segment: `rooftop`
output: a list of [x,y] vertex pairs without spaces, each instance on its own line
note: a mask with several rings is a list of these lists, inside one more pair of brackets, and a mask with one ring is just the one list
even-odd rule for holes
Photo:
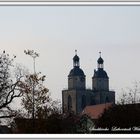
[[87,115],[93,119],[97,119],[101,116],[105,109],[109,109],[113,104],[114,103],[107,103],[105,104],[101,104],[97,105],[87,106],[85,107],[82,113],[82,115],[86,114]]

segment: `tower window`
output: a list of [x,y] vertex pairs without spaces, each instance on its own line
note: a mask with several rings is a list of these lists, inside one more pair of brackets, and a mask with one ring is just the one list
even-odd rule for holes
[[81,108],[84,109],[86,105],[86,96],[84,95],[83,94],[82,99]]
[[70,95],[68,97],[68,111],[71,111],[72,107],[72,99]]

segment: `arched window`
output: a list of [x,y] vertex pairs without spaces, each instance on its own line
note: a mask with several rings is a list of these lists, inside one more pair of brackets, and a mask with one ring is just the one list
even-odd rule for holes
[[82,97],[81,108],[84,109],[86,105],[86,96],[84,94]]
[[72,99],[70,95],[68,97],[68,111],[71,111],[72,107]]
[[106,97],[106,103],[109,103],[109,99],[110,98]]

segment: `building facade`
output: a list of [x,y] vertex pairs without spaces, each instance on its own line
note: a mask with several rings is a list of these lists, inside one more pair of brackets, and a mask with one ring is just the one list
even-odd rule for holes
[[73,112],[76,114],[77,114],[81,113],[86,106],[101,104],[106,103],[115,103],[115,92],[109,90],[109,78],[105,70],[104,69],[104,61],[101,56],[101,52],[98,60],[97,61],[98,66],[96,71],[95,69],[94,72],[92,79],[92,90],[86,89],[86,76],[83,71],[80,67],[80,59],[76,52],[75,56],[73,58],[73,68],[70,72],[68,76],[68,89],[62,91],[62,102],[63,112]]

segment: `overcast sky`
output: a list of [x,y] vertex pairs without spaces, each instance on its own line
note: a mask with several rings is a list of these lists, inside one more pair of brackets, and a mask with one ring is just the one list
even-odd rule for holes
[[36,59],[36,71],[41,72],[46,75],[46,84],[49,89],[51,94],[54,99],[61,99],[61,92],[63,88],[67,88],[67,77],[73,66],[72,59],[75,53],[74,50],[77,49],[80,60],[80,64],[86,76],[86,84],[88,88],[91,87],[93,73],[97,66],[97,60],[99,56],[99,51],[101,51],[105,69],[110,79],[110,89],[115,89],[117,97],[121,94],[120,89],[128,87],[132,87],[134,81],[139,81],[140,77],[140,6],[69,6],[18,6],[11,6],[4,7],[0,7],[0,51],[6,50],[12,57],[13,54],[17,55],[16,62],[21,63],[32,71],[33,70],[32,63],[32,59],[24,54],[24,49],[32,49],[36,51],[40,54],[40,57]]

